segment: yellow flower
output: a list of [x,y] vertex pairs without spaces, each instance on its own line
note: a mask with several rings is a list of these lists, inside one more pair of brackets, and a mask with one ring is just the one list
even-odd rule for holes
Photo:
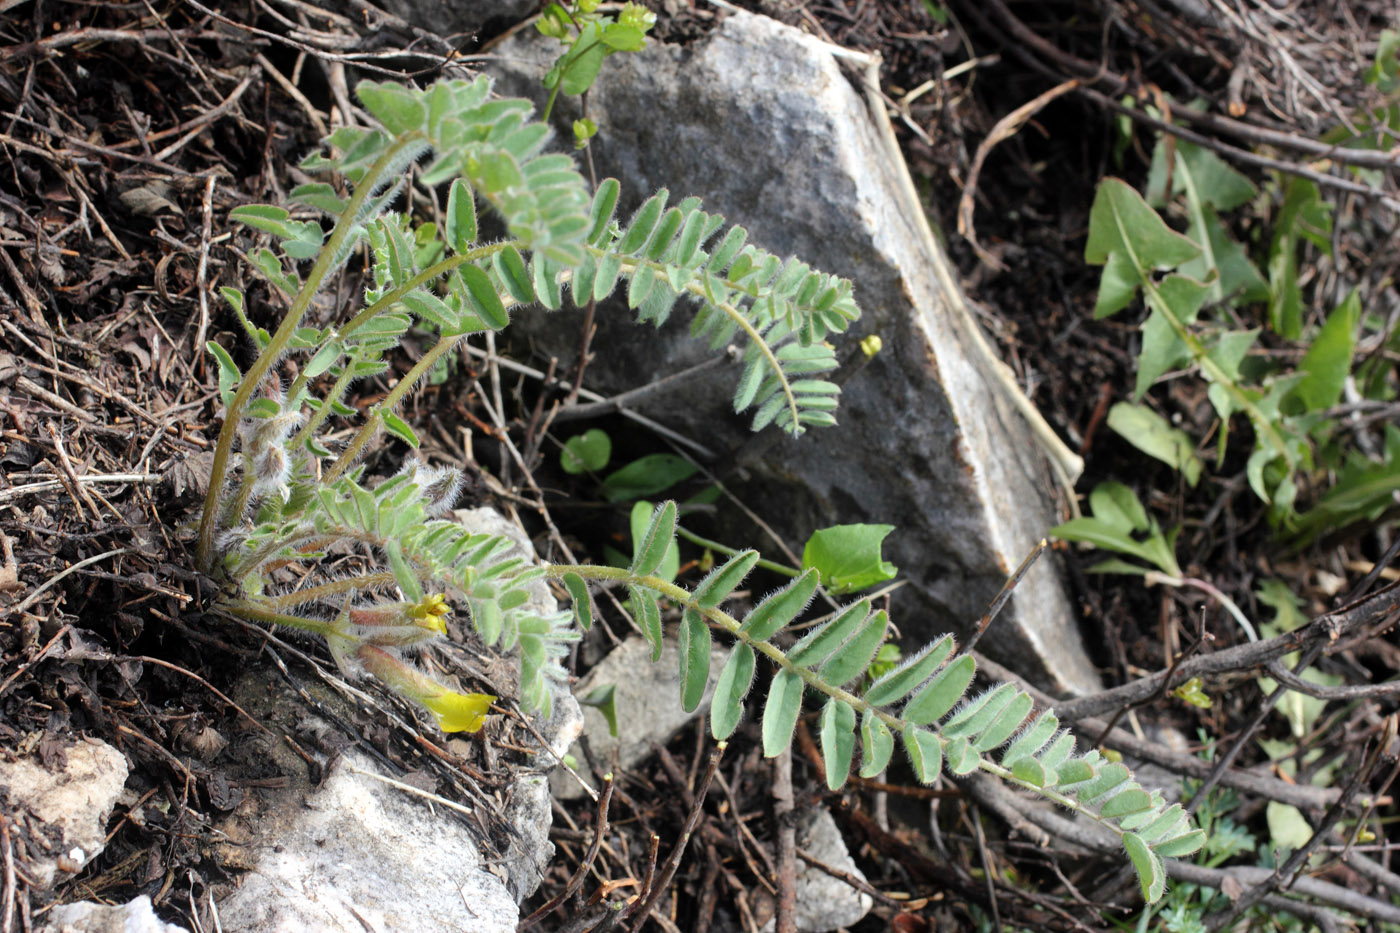
[[446,633],[445,617],[451,613],[451,608],[443,594],[431,594],[426,596],[418,603],[409,609],[409,616],[419,621],[420,626],[442,634]]
[[424,704],[437,718],[441,729],[445,732],[476,732],[482,727],[487,710],[496,697],[484,694],[463,694],[451,691],[445,691],[440,695],[423,699]]

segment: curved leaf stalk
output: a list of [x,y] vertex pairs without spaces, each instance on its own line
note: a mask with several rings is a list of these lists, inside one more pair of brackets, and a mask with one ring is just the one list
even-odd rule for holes
[[[683,705],[692,709],[707,678],[709,644],[706,623],[728,634],[736,642],[710,709],[716,738],[725,738],[737,723],[752,676],[752,653],[764,654],[777,668],[763,714],[765,755],[777,755],[789,745],[805,687],[825,697],[820,736],[830,786],[836,790],[850,773],[858,731],[866,775],[884,767],[899,734],[921,781],[932,783],[945,767],[956,776],[979,769],[1091,819],[1119,836],[1139,875],[1147,900],[1160,898],[1166,878],[1161,859],[1194,852],[1205,840],[1179,805],[1168,806],[1160,793],[1143,790],[1125,766],[1106,760],[1096,751],[1072,758],[1074,739],[1049,709],[1034,717],[1031,696],[1006,683],[968,699],[965,695],[976,670],[971,655],[957,655],[947,635],[857,695],[843,686],[866,672],[884,638],[886,623],[882,611],[871,614],[868,599],[852,604],[785,652],[769,640],[803,609],[817,586],[813,571],[764,600],[741,622],[717,606],[757,561],[756,551],[740,554],[710,575],[694,592],[650,574],[641,556],[632,568],[550,565],[545,571],[548,577],[627,585],[637,600],[645,590],[674,602],[682,612],[681,640]],[[646,633],[659,655],[659,630]],[[652,527],[669,525],[660,507]],[[990,753],[1004,748],[998,763]],[[705,660],[691,647],[699,642]],[[643,606],[643,618],[654,614]]]
[[206,572],[212,569],[214,538],[217,532],[218,501],[222,491],[234,437],[246,406],[275,362],[280,359],[334,264],[336,256],[355,224],[355,216],[402,153],[421,143],[422,134],[407,134],[386,148],[360,181],[344,213],[340,216],[282,322],[243,378],[227,410],[216,445],[209,485],[199,528],[196,555],[197,565]]

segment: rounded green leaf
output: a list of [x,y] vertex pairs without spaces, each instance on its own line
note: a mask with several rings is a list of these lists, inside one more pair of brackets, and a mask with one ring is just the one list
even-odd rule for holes
[[862,763],[859,773],[862,778],[872,778],[882,772],[887,766],[893,751],[894,739],[889,727],[870,709],[862,716],[861,729]]
[[833,791],[839,790],[849,775],[854,753],[855,714],[853,708],[843,701],[833,697],[828,700],[823,710],[819,735],[828,787]]
[[803,611],[810,601],[816,590],[818,579],[815,571],[808,571],[788,585],[765,598],[744,620],[741,630],[757,641],[766,641]]
[[1139,878],[1144,898],[1149,903],[1155,903],[1162,895],[1165,885],[1165,871],[1160,859],[1137,834],[1129,832],[1123,835],[1123,845]]
[[942,767],[942,747],[937,736],[927,730],[906,726],[901,735],[916,777],[923,784],[930,784],[938,779]]
[[800,714],[805,684],[796,673],[783,669],[774,676],[764,710],[762,724],[762,733],[764,756],[771,758],[781,754],[790,744],[797,719]]
[[820,571],[823,585],[835,595],[847,594],[871,587],[894,577],[899,569],[883,559],[881,552],[882,542],[895,527],[890,525],[853,524],[836,526],[819,530],[810,537],[803,551],[803,568],[815,567]]
[[949,712],[961,699],[972,682],[976,669],[975,661],[971,655],[962,655],[954,660],[915,693],[905,705],[900,717],[917,725],[926,725],[937,721]]
[[569,438],[563,446],[561,453],[561,468],[568,474],[578,474],[588,471],[598,471],[604,468],[610,459],[612,446],[609,435],[600,429],[595,428]]

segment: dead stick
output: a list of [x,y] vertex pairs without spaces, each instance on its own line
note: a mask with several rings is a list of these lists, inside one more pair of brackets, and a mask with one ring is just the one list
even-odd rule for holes
[[608,828],[608,811],[613,789],[613,781],[612,774],[604,775],[602,789],[597,806],[597,815],[594,836],[589,849],[563,890],[518,924],[517,931],[523,931],[528,929],[544,917],[559,907],[581,887],[599,852]]
[[776,867],[775,878],[778,888],[775,927],[776,933],[796,933],[796,892],[795,885],[796,863],[796,833],[793,821],[794,799],[792,780],[792,755],[790,745],[773,761],[773,780],[772,795],[774,803],[773,815],[776,826]]

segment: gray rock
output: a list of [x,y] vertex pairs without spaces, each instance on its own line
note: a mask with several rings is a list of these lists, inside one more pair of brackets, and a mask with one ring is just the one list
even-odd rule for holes
[[[224,929],[233,933],[291,930],[324,933],[366,929],[431,933],[511,933],[519,922],[518,903],[535,891],[554,849],[548,837],[552,816],[546,775],[579,732],[582,716],[571,695],[564,690],[554,697],[552,718],[535,724],[546,744],[514,775],[498,820],[457,819],[439,804],[388,783],[380,766],[355,749],[331,762],[321,784],[312,786],[304,762],[283,743],[262,735],[251,735],[254,756],[262,756],[290,780],[287,786],[249,796],[219,829],[230,842],[217,853],[223,863],[246,869],[237,888],[218,903]],[[234,689],[235,702],[278,732],[291,709],[301,718],[296,727],[314,747],[334,747],[338,737],[274,671],[252,670]],[[473,531],[510,535],[527,558],[535,558],[527,539],[490,509],[459,512],[456,518]],[[318,701],[348,720],[355,713],[342,698],[308,684]],[[546,586],[533,595],[543,612],[556,609]],[[492,846],[478,836],[478,827],[492,827]]]
[[48,765],[32,757],[0,762],[0,805],[9,816],[12,836],[19,830],[25,855],[23,869],[42,889],[70,878],[105,848],[106,822],[123,789],[129,771],[124,754],[103,742],[91,738],[74,740],[47,755]]
[[[795,880],[796,908],[795,924],[800,933],[825,933],[858,923],[874,905],[872,899],[845,882],[799,859]],[[838,828],[829,811],[821,807],[807,812],[796,830],[797,846],[818,861],[862,881],[867,880],[851,857]],[[762,927],[763,933],[771,933],[776,923],[771,919]]]
[[503,26],[514,25],[540,8],[537,0],[384,0],[380,5],[386,11],[423,30],[444,37],[459,35],[474,36],[489,24]]
[[86,901],[56,906],[46,916],[46,924],[40,928],[40,933],[187,933],[185,928],[162,921],[155,915],[150,897],[142,895],[127,903],[119,905],[109,905]]
[[[708,701],[728,655],[728,648],[717,644],[712,648],[709,678],[703,700],[694,712],[687,713],[681,708],[678,648],[674,639],[663,640],[663,651],[659,660],[652,662],[650,644],[641,636],[631,636],[589,671],[574,688],[575,696],[586,696],[595,688],[611,684],[616,686],[615,700],[619,735],[613,738],[603,715],[594,707],[584,707],[582,731],[599,766],[610,768],[616,751],[617,767],[628,770],[653,753],[653,744],[663,744],[681,728],[708,709]],[[559,769],[551,776],[551,785],[555,796],[565,800],[581,798],[585,792],[572,776]],[[581,763],[585,760],[581,749],[575,748],[572,756]]]
[[[740,453],[749,482],[729,481],[790,541],[804,541],[815,528],[851,522],[894,523],[887,554],[911,584],[895,594],[893,615],[909,640],[928,640],[948,630],[964,632],[981,616],[1009,573],[1056,521],[1050,499],[1053,483],[1032,434],[994,375],[998,366],[978,338],[946,258],[927,235],[902,189],[905,171],[826,44],[764,17],[735,12],[708,37],[686,47],[651,44],[642,53],[610,55],[589,97],[590,114],[601,128],[592,148],[598,175],[621,178],[627,212],[658,188],[703,196],[706,207],[750,228],[750,241],[852,279],[865,316],[840,350],[858,356],[855,338],[878,333],[885,348],[844,387],[839,426],[773,444],[760,459]],[[1099,689],[1052,555],[1046,555],[1024,581],[980,647],[1052,691],[1087,692]],[[606,395],[635,387],[708,358],[706,347],[685,337],[689,316],[678,312],[659,335],[634,323],[632,314],[618,304],[600,311],[591,386]],[[729,371],[640,405],[641,412],[722,452],[748,440],[747,423],[734,418],[729,402],[736,373]],[[491,68],[501,94],[544,98],[539,82],[555,50],[527,29],[503,44]],[[542,353],[568,359],[577,352],[580,312],[525,312],[516,319]],[[578,116],[576,99],[557,106],[561,129]]]

